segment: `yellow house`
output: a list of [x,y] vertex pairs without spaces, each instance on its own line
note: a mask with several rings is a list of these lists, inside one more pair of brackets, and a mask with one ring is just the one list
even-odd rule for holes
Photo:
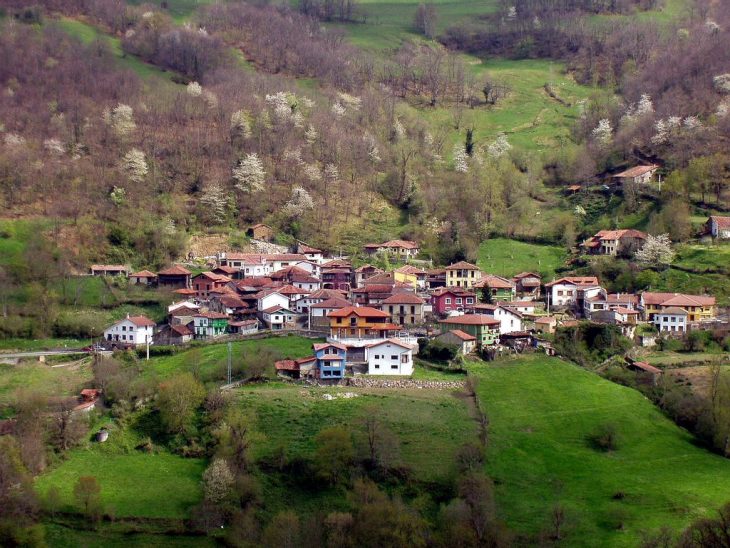
[[427,275],[426,271],[410,265],[406,265],[393,270],[394,281],[407,284],[415,289],[421,288],[425,288],[425,284]]
[[686,310],[688,314],[687,321],[694,322],[715,319],[716,298],[711,296],[690,295],[675,293],[662,293],[644,292],[641,296],[640,306],[643,312],[643,319],[649,321],[653,321],[655,315],[669,308],[678,307]]
[[330,336],[337,339],[350,338],[364,339],[388,338],[401,328],[390,322],[391,315],[386,312],[365,306],[349,306],[330,312],[327,316],[330,321]]
[[482,276],[480,269],[476,265],[463,261],[461,261],[446,267],[446,285],[450,287],[454,287],[471,288]]

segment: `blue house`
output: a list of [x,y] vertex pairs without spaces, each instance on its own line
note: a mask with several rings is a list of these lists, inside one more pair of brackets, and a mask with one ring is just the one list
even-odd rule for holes
[[313,345],[316,363],[315,367],[318,372],[318,377],[322,379],[335,379],[344,378],[345,374],[346,360],[346,347],[336,343],[322,343]]

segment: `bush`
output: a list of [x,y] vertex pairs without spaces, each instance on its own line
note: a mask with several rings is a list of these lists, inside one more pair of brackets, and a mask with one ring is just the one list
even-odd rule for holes
[[419,339],[420,355],[424,360],[440,362],[448,362],[454,359],[458,353],[458,346],[448,344],[435,340],[429,341],[424,345],[421,344],[424,339]]
[[600,425],[587,437],[590,444],[594,449],[605,452],[617,450],[619,445],[619,435],[616,426],[611,423],[607,423]]

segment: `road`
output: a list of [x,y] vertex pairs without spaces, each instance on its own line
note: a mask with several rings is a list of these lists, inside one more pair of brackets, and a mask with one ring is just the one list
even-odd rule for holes
[[35,358],[47,356],[62,355],[77,355],[88,354],[88,352],[78,349],[61,349],[57,350],[35,351],[12,353],[0,353],[0,363],[17,363],[19,359]]

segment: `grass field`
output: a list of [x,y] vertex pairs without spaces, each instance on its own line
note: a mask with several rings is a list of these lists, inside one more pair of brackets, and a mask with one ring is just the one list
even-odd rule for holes
[[86,382],[92,379],[91,363],[89,359],[83,359],[63,367],[55,367],[34,361],[23,361],[17,365],[0,364],[0,410],[12,402],[17,391],[37,392],[45,395],[62,396],[70,396],[77,395]]
[[679,292],[693,294],[708,294],[716,296],[718,306],[727,306],[730,302],[730,285],[727,274],[700,274],[688,273],[671,268],[661,273],[659,283],[651,288],[654,291]]
[[480,247],[477,265],[486,272],[503,276],[511,276],[523,271],[529,271],[542,274],[546,281],[555,275],[555,270],[564,264],[568,254],[562,247],[533,244],[502,238],[494,238],[483,242]]
[[90,343],[89,339],[58,338],[36,339],[29,339],[13,338],[11,339],[0,339],[0,354],[7,353],[64,348],[80,348]]
[[[730,462],[695,445],[690,434],[675,425],[637,391],[614,384],[584,370],[554,358],[530,357],[491,364],[473,365],[470,370],[481,378],[478,392],[491,422],[487,469],[497,484],[497,505],[509,525],[519,532],[535,533],[548,526],[550,508],[558,502],[565,507],[567,515],[567,539],[560,545],[571,546],[598,546],[637,546],[642,530],[655,531],[664,524],[678,531],[699,516],[709,515],[730,499]],[[586,439],[599,425],[613,423],[621,437],[617,450],[604,453],[591,448]]]
[[685,267],[701,270],[705,269],[710,270],[717,270],[726,272],[730,272],[730,243],[718,243],[714,244],[687,244],[676,246],[677,256],[673,264]]
[[131,546],[149,548],[187,548],[210,547],[216,546],[215,540],[204,536],[186,536],[161,535],[145,533],[132,533],[126,530],[118,531],[119,527],[109,526],[105,524],[93,531],[83,531],[66,527],[56,524],[45,523],[45,538],[48,545],[54,548],[72,548],[96,546],[102,546],[106,548],[127,548]]

